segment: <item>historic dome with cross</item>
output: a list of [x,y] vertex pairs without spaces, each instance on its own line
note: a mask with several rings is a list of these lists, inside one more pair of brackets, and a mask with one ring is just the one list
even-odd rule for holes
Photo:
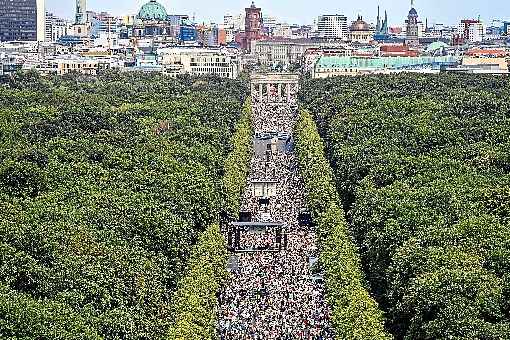
[[369,25],[365,22],[361,16],[358,16],[358,18],[355,22],[354,21],[350,27],[350,31],[370,31],[370,29]]
[[363,44],[367,44],[371,42],[373,38],[373,33],[370,28],[369,24],[364,21],[361,15],[359,15],[357,20],[352,23],[349,29],[349,38],[351,42],[359,43]]
[[154,20],[155,21],[163,21],[167,20],[168,15],[166,10],[164,6],[159,3],[155,0],[151,0],[142,6],[138,14],[137,18],[146,21]]

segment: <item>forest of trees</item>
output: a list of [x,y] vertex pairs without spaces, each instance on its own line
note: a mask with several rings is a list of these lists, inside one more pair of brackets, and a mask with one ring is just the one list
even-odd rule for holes
[[311,115],[306,111],[301,111],[295,128],[296,150],[300,172],[303,178],[307,194],[307,205],[317,227],[317,244],[320,254],[320,266],[324,276],[326,292],[326,299],[331,310],[330,319],[336,338],[357,340],[374,339],[382,340],[391,339],[384,329],[383,316],[377,304],[367,290],[357,249],[350,235],[339,196],[336,190],[332,170],[325,156],[323,143]]
[[97,77],[70,75],[59,78],[43,78],[34,73],[17,74],[0,87],[0,337],[7,339],[33,338],[50,339],[80,339],[89,338],[148,339],[165,337],[171,326],[173,317],[173,295],[186,270],[188,259],[200,235],[219,222],[225,161],[233,146],[231,142],[248,90],[245,82],[210,78],[172,78],[156,75],[110,73]]
[[[21,73],[0,83],[0,339],[98,339],[215,338],[216,294],[226,274],[227,253],[218,223],[236,219],[251,156],[252,125],[247,83],[242,81],[186,77],[175,79],[160,75],[110,72],[97,77],[74,75],[44,78],[34,73]],[[296,149],[311,211],[316,222],[332,322],[339,338],[418,339],[510,339],[510,81],[504,77],[460,75],[408,75],[345,77],[303,81],[300,93],[301,111],[296,128]]]
[[348,77],[304,81],[300,97],[303,107],[311,112],[319,128],[347,216],[351,234],[358,246],[368,286],[385,313],[387,329],[398,339],[510,339],[510,81],[505,77],[458,75],[408,75]]

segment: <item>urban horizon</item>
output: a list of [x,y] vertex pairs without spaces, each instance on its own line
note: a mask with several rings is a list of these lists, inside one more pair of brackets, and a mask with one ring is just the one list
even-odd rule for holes
[[270,0],[212,3],[153,0],[124,1],[68,0],[63,8],[54,0],[0,0],[0,287],[1,339],[147,339],[382,340],[405,339],[510,339],[510,20],[493,21],[492,14],[510,14],[510,3],[497,2],[476,11],[481,1],[460,4],[403,0],[396,4],[383,1],[341,6],[325,0],[316,5],[302,2],[268,4]]
[[[263,8],[263,16],[275,18],[282,22],[301,25],[312,25],[316,23],[318,16],[326,14],[336,14],[345,15],[351,21],[355,21],[359,14],[369,23],[375,23],[378,5],[382,11],[388,11],[390,27],[402,26],[404,17],[411,6],[410,1],[401,1],[397,3],[389,1],[364,1],[362,6],[354,7],[348,4],[339,6],[328,0],[310,10],[307,10],[308,4],[297,5],[290,8],[286,5],[263,0],[255,1],[255,6]],[[469,1],[460,8],[456,5],[440,3],[439,1],[424,2],[420,1],[413,4],[419,11],[421,20],[428,19],[430,24],[456,25],[462,19],[480,19],[488,25],[510,20],[510,3],[500,1],[491,4],[490,8],[480,1]],[[181,1],[175,1],[161,0],[160,3],[167,8],[168,12],[172,14],[185,14],[195,19],[195,23],[222,23],[224,15],[239,15],[250,5],[252,1],[239,2],[225,1],[211,9],[201,1],[192,3]],[[106,4],[95,0],[88,2],[88,9],[95,12],[106,12],[114,16],[129,16],[136,15],[140,7],[147,1],[141,0],[127,2],[110,1]],[[57,0],[46,0],[46,11],[70,20],[74,18],[75,7],[73,2],[63,5]]]

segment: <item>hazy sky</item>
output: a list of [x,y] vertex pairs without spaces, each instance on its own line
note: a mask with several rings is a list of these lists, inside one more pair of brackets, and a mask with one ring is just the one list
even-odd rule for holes
[[[367,22],[374,22],[377,14],[377,5],[379,4],[383,10],[388,9],[390,25],[401,25],[410,7],[410,1],[398,0],[352,0],[348,1],[320,0],[257,0],[256,5],[263,8],[263,14],[275,16],[281,20],[291,23],[302,23],[311,24],[319,14],[346,14],[350,20],[354,20],[357,13],[361,13]],[[441,23],[452,24],[456,23],[462,18],[476,18],[480,16],[489,25],[492,19],[510,19],[510,0],[416,0],[415,6],[419,13],[421,19],[429,18],[429,23]],[[187,14],[191,16],[195,13],[197,22],[222,22],[223,15],[227,13],[238,14],[251,4],[251,0],[160,0],[170,14]],[[142,4],[149,0],[88,0],[88,9],[96,11],[107,11],[115,15],[128,14],[136,14]],[[46,9],[58,15],[70,18],[74,16],[75,0],[46,0]]]

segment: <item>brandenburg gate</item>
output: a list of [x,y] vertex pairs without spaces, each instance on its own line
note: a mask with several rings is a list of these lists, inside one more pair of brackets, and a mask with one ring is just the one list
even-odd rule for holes
[[251,93],[253,102],[284,103],[291,103],[296,101],[299,88],[299,75],[292,73],[260,73],[251,75]]

